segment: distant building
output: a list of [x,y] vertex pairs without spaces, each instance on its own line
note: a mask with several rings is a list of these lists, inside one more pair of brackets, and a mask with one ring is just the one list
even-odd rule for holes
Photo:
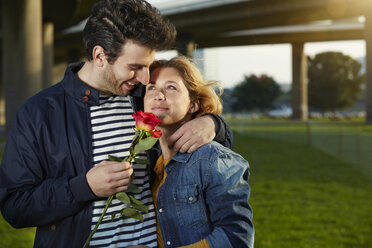
[[366,58],[364,57],[359,57],[361,58],[356,58],[357,61],[362,65],[360,73],[362,75],[366,73]]
[[215,49],[197,49],[194,53],[194,58],[193,58],[198,67],[201,71],[203,75],[203,77],[207,80],[218,80],[219,76],[219,60],[218,51]]

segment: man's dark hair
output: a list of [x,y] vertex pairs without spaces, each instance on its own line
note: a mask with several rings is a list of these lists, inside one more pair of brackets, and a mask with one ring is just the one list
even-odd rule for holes
[[86,56],[89,61],[93,60],[92,53],[94,47],[98,45],[102,46],[106,53],[109,64],[115,62],[121,52],[122,47],[128,40],[132,40],[140,45],[147,47],[151,49],[160,50],[170,49],[175,42],[176,34],[175,27],[166,18],[162,17],[157,9],[153,7],[147,2],[143,0],[104,0],[95,4],[92,9],[91,15],[88,20],[83,32],[83,38],[86,51]]

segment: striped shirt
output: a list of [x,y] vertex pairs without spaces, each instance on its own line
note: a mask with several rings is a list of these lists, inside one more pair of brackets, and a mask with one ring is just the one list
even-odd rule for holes
[[[151,247],[157,247],[156,236],[156,219],[149,182],[149,176],[147,166],[134,163],[133,166],[135,176],[133,183],[143,190],[138,194],[134,194],[135,198],[144,202],[149,209],[149,213],[143,213],[144,222],[131,218],[126,220],[120,216],[120,212],[126,205],[114,198],[104,218],[95,234],[90,242],[90,247],[123,247],[141,244]],[[90,116],[92,128],[93,142],[93,166],[97,165],[102,161],[108,159],[108,155],[111,155],[123,158],[129,155],[129,149],[134,133],[135,122],[132,116],[133,110],[130,96],[125,97],[121,96],[101,96],[99,106],[92,106],[90,109]],[[92,224],[91,228],[93,229],[103,211],[106,200],[94,201]],[[146,158],[146,154],[144,153],[137,156],[140,158]],[[111,218],[112,213],[116,213],[116,216],[112,222]]]

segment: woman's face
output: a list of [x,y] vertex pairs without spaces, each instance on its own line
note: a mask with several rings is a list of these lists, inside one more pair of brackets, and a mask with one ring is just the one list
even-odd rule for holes
[[182,123],[190,119],[194,110],[195,107],[190,107],[191,105],[189,93],[178,71],[173,68],[157,68],[150,74],[150,81],[146,88],[146,93],[144,99],[144,106],[145,112],[151,112],[157,116],[164,123],[161,125],[172,125],[178,123]]

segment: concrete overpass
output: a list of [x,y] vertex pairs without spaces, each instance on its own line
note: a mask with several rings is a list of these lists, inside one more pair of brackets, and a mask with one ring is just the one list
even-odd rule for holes
[[[307,116],[307,84],[306,57],[304,53],[304,43],[315,41],[365,39],[367,44],[367,121],[372,123],[372,71],[368,69],[368,65],[372,64],[372,0],[313,0],[309,1],[295,0],[181,0],[170,1],[156,5],[176,26],[179,34],[177,48],[179,52],[191,56],[195,48],[259,44],[291,43],[293,48],[293,85],[292,105],[294,112],[294,118],[305,120]],[[56,0],[52,1],[32,0],[2,0],[1,14],[2,18],[2,26],[0,35],[2,42],[2,70],[3,88],[2,93],[5,97],[7,127],[13,118],[16,111],[25,99],[47,86],[51,80],[52,64],[61,61],[71,62],[78,59],[84,54],[81,39],[81,24],[74,27],[76,31],[70,32],[65,32],[66,28],[74,25],[85,19],[89,14],[91,6],[98,0]],[[365,22],[360,23],[360,16],[364,16]]]
[[6,124],[6,132],[8,130],[17,110],[25,100],[49,85],[51,81],[55,54],[55,38],[62,30],[83,20],[90,14],[91,7],[97,0],[16,0],[1,0],[1,18],[0,41],[1,45],[0,54],[2,58],[0,61],[1,71],[0,87],[1,99],[0,104],[1,122]]
[[366,107],[367,117],[367,122],[372,123],[372,71],[369,67],[372,63],[372,1],[368,0],[313,0],[309,1],[297,0],[250,0],[246,1],[238,0],[227,1],[223,0],[204,1],[194,5],[186,5],[181,8],[176,5],[166,8],[166,3],[159,7],[166,16],[176,25],[179,35],[178,50],[190,56],[195,47],[202,48],[243,45],[292,43],[292,100],[293,118],[302,120],[306,120],[308,115],[307,98],[307,73],[306,56],[304,52],[304,43],[310,42],[365,39],[367,44],[367,88],[367,103]]

